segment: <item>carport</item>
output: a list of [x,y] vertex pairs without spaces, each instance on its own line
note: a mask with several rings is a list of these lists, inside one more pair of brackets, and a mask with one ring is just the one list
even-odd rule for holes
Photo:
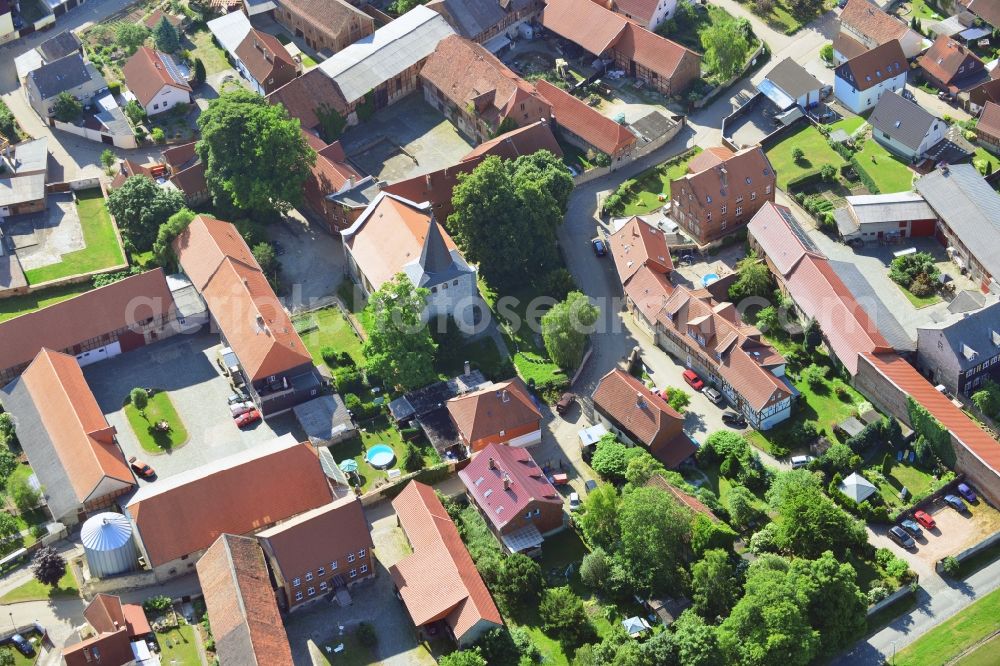
[[321,396],[295,406],[293,411],[298,422],[306,434],[310,442],[315,446],[329,446],[350,438],[357,434],[357,429],[350,414],[339,394],[330,394]]

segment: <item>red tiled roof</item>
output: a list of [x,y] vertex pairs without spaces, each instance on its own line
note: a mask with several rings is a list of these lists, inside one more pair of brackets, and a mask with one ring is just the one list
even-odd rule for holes
[[671,484],[660,474],[656,474],[649,479],[645,485],[657,488],[671,494],[678,500],[694,511],[702,514],[714,521],[719,520],[708,506],[703,503],[697,498],[677,488]]
[[263,87],[268,90],[281,86],[296,77],[296,63],[278,39],[271,35],[262,31],[251,28],[240,44],[236,47],[235,54],[246,67],[253,78]]
[[995,472],[1000,472],[1000,444],[988,433],[980,427],[967,415],[938,390],[909,363],[894,353],[866,353],[862,355],[873,367],[923,407],[933,416],[973,454]]
[[347,162],[347,158],[342,146],[338,140],[328,145],[318,137],[302,129],[304,137],[317,154],[316,162],[311,170],[310,177],[313,181],[312,186],[324,195],[339,192],[344,186],[362,179],[361,175]]
[[188,143],[178,145],[163,150],[162,154],[163,160],[168,166],[175,169],[183,166],[188,162],[196,159],[198,155],[196,150],[197,142],[193,141]]
[[680,65],[683,59],[690,58],[700,59],[699,55],[675,42],[664,38],[630,22],[625,27],[620,41],[615,45],[615,49],[637,63],[665,78],[671,78]]
[[668,274],[673,270],[672,260],[663,233],[638,217],[633,217],[608,237],[609,249],[614,259],[621,283],[626,286],[630,279],[644,266],[657,273]]
[[177,16],[170,14],[165,14],[162,9],[156,9],[145,19],[143,23],[149,30],[153,30],[162,18],[166,17],[169,23],[176,28],[179,28],[183,22],[183,19]]
[[[526,449],[496,444],[491,444],[473,457],[468,466],[458,474],[470,495],[497,530],[502,530],[510,521],[515,519],[530,505],[536,503],[562,506],[562,498]],[[505,490],[505,478],[508,482]]]
[[972,89],[969,92],[971,102],[980,106],[985,106],[985,101],[990,101],[1000,103],[1000,79],[997,78],[999,68],[995,68],[991,73],[991,79]]
[[450,167],[388,185],[381,189],[385,192],[414,202],[430,202],[436,219],[445,220],[453,212],[452,201],[453,188],[458,184],[459,175],[469,173],[485,159],[485,155],[469,155],[460,163]]
[[328,503],[333,497],[328,480],[321,467],[315,448],[308,444],[299,444],[288,434],[279,440],[187,471],[182,474],[143,488],[131,500],[125,508],[136,525],[151,566],[156,567],[207,548],[223,533],[248,534]]
[[1000,105],[991,101],[987,101],[984,107],[975,129],[995,138],[1000,139]]
[[65,666],[93,666],[98,663],[104,666],[122,666],[135,663],[130,639],[126,630],[122,629],[112,633],[103,633],[91,638],[69,646],[62,649],[62,655]]
[[836,75],[848,82],[859,91],[865,91],[901,74],[905,76],[909,69],[905,55],[897,39],[892,40],[854,57],[838,66],[836,70]]
[[548,0],[543,11],[542,23],[545,28],[577,44],[594,55],[601,55],[617,42],[629,21],[625,18],[589,0]]
[[137,323],[148,318],[167,318],[173,307],[173,299],[162,270],[158,268],[88,292],[67,300],[8,320],[0,323],[0,369],[12,368],[30,362],[43,346],[57,351],[70,350],[74,345],[125,327],[137,329]]
[[204,298],[218,326],[251,380],[257,381],[313,362],[278,298],[270,286],[246,243],[234,225],[199,214],[173,242],[180,265]]
[[605,116],[582,101],[543,79],[539,79],[535,84],[536,90],[551,104],[556,123],[602,152],[612,156],[625,152],[635,146],[638,138],[627,127]]
[[315,129],[321,124],[317,115],[325,106],[345,117],[349,114],[348,103],[336,82],[319,68],[314,68],[267,95],[266,100],[272,104],[280,103],[285,107],[290,117],[299,118],[302,127],[306,129]]
[[846,58],[849,59],[856,57],[864,53],[868,50],[866,46],[846,33],[841,31],[834,36],[832,43],[834,50]]
[[339,554],[362,550],[372,551],[374,546],[361,502],[355,495],[350,495],[302,514],[257,534],[257,538],[267,544],[286,580],[292,580],[337,558]]
[[463,162],[482,156],[495,155],[504,159],[515,159],[520,156],[532,154],[540,150],[547,150],[558,157],[563,157],[563,152],[552,132],[550,124],[543,119],[528,125],[514,129],[488,141],[482,143],[462,158]]
[[721,164],[732,158],[734,155],[733,151],[726,147],[720,146],[713,146],[705,149],[693,157],[688,163],[688,173],[697,173]]
[[147,106],[159,93],[164,86],[174,87],[190,93],[191,89],[190,85],[173,77],[163,59],[168,56],[152,49],[142,46],[130,57],[122,67],[122,73],[126,84],[143,107]]
[[[720,197],[723,189],[723,177],[727,179],[730,186],[734,186],[740,180],[740,188],[747,177],[757,182],[761,179],[766,181],[774,178],[774,171],[763,149],[759,145],[749,147],[732,154],[724,159],[722,152],[716,152],[713,158],[723,160],[712,165],[707,157],[697,161],[697,166],[704,167],[701,171],[688,173],[672,182],[685,182],[699,202],[706,203],[709,197]],[[693,167],[689,163],[689,170]]]
[[99,633],[112,633],[123,627],[127,629],[129,638],[144,636],[153,632],[141,606],[130,604],[122,604],[119,596],[98,593],[84,611],[84,616],[90,625]]
[[647,25],[652,19],[661,0],[614,0],[615,9],[616,11],[641,21]]
[[682,431],[683,417],[640,381],[619,369],[613,369],[601,379],[593,395],[594,405],[627,430],[649,449],[651,453],[669,468],[674,468],[695,452],[696,447]]
[[649,322],[655,322],[658,314],[672,293],[674,288],[667,275],[652,269],[646,264],[642,264],[624,286],[624,292]]
[[67,474],[76,498],[81,504],[92,496],[105,479],[114,479],[133,486],[135,481],[123,454],[115,440],[115,428],[108,424],[101,409],[87,384],[77,360],[72,356],[43,348],[21,376],[26,386],[53,448]]
[[414,552],[390,568],[390,574],[415,625],[420,626],[443,619],[451,628],[460,644],[468,632],[482,622],[500,626],[503,621],[453,522],[430,486],[412,480],[392,502],[393,508]]
[[880,44],[895,39],[900,39],[909,29],[908,25],[896,18],[890,15],[867,0],[849,0],[839,16],[840,23],[853,27],[857,33],[864,35]]
[[470,442],[496,435],[501,431],[511,432],[517,429],[533,425],[536,430],[540,426],[541,414],[535,405],[522,380],[516,377],[508,381],[494,384],[486,388],[449,399],[446,404],[446,408],[461,434]]
[[993,27],[1000,28],[1000,4],[995,0],[959,0],[960,3]]
[[[939,81],[944,83],[949,84],[955,79],[966,77],[977,72],[985,76],[985,69],[981,60],[966,47],[957,41],[945,35],[941,35],[936,39],[931,47],[917,61],[918,65]],[[970,61],[977,63],[975,71],[966,65]],[[966,71],[959,73],[960,66]]]
[[262,550],[255,539],[223,534],[211,546],[197,564],[198,577],[202,589],[219,660],[222,664],[239,664],[245,666],[292,666],[290,647],[276,602]]

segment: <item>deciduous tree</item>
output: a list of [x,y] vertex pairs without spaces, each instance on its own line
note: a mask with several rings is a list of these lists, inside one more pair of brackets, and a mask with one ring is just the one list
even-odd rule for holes
[[734,302],[738,302],[746,298],[753,296],[764,298],[768,297],[773,291],[772,277],[766,264],[758,258],[755,252],[751,251],[747,256],[738,262],[737,267],[738,278],[730,287],[729,292],[730,299]]
[[41,499],[41,493],[32,486],[26,476],[18,476],[8,479],[8,492],[19,512],[24,513],[29,511],[37,507]]
[[65,91],[58,94],[53,105],[53,115],[57,120],[68,123],[76,121],[82,115],[83,107],[80,101],[71,94]]
[[202,138],[197,145],[197,152],[206,166],[206,180],[216,203],[224,203],[262,214],[272,211],[285,212],[301,202],[304,183],[317,157],[303,136],[298,119],[289,117],[283,105],[267,103],[261,95],[241,89],[224,93],[210,102],[208,107],[197,119]]
[[415,287],[408,277],[401,273],[385,284],[371,297],[369,306],[374,314],[374,322],[363,348],[368,372],[394,386],[410,389],[425,385],[436,378],[433,362],[436,345],[422,319],[429,290]]
[[724,658],[720,648],[716,627],[707,624],[693,609],[688,609],[682,613],[672,626],[672,642],[677,655],[678,664],[684,666],[714,666],[724,663]]
[[618,512],[620,499],[616,488],[610,484],[603,484],[591,491],[584,502],[584,511],[578,516],[577,521],[591,546],[603,549],[608,552],[614,552],[620,536],[618,525]]
[[135,23],[123,21],[115,25],[115,43],[121,48],[130,56],[142,45],[150,34],[148,29],[140,23]]
[[157,49],[168,54],[174,54],[180,47],[180,39],[177,30],[168,20],[164,15],[155,26],[152,32],[154,43]]
[[32,572],[36,580],[46,585],[53,586],[57,585],[66,572],[66,561],[57,551],[50,547],[43,547],[37,551],[32,561]]
[[599,315],[599,309],[591,304],[587,296],[580,291],[569,292],[566,300],[553,306],[541,319],[543,338],[547,352],[554,362],[564,369],[575,369],[581,362],[587,340]]
[[618,522],[621,533],[621,547],[616,553],[625,567],[628,581],[633,589],[640,594],[661,594],[679,591],[680,580],[678,570],[684,545],[690,539],[692,515],[686,507],[682,507],[674,497],[657,488],[643,486],[623,495],[618,512]]
[[817,560],[794,560],[792,570],[800,575],[799,588],[805,588],[808,599],[807,612],[811,624],[819,633],[822,653],[831,654],[847,645],[864,631],[867,607],[867,599],[858,586],[856,570],[849,564],[838,562],[830,551],[826,551]]
[[544,592],[539,608],[539,614],[545,631],[559,640],[566,646],[577,646],[596,633],[593,628],[584,606],[583,600],[578,596],[567,586],[553,588],[547,588]]
[[726,14],[721,14],[727,18],[716,21],[701,33],[701,43],[704,50],[704,60],[709,70],[723,80],[728,80],[741,70],[749,50],[749,44],[736,21]]
[[729,553],[720,549],[706,551],[701,559],[691,566],[691,582],[693,606],[706,620],[713,621],[718,617],[726,616],[739,597],[739,586]]
[[499,577],[490,589],[499,597],[502,606],[508,614],[515,609],[532,608],[537,607],[544,584],[541,568],[536,561],[520,553],[514,553],[503,560]]
[[161,225],[184,207],[183,197],[177,189],[160,187],[146,176],[138,175],[128,178],[121,186],[110,193],[107,200],[108,209],[114,217],[126,240],[136,252],[145,252],[152,248]]
[[177,259],[172,246],[175,239],[190,223],[195,218],[195,213],[187,208],[183,208],[171,216],[157,229],[157,235],[152,247],[156,264],[171,272],[177,269],[176,263]]

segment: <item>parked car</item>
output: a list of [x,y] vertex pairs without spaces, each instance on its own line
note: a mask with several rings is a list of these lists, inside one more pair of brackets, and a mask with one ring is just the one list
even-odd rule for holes
[[242,403],[248,401],[249,397],[242,392],[238,391],[229,395],[227,401],[229,405],[234,405],[238,403]]
[[957,487],[958,493],[969,502],[974,502],[977,500],[977,496],[970,486],[964,483],[960,483]]
[[576,401],[576,395],[570,392],[562,393],[562,395],[556,404],[555,407],[556,412],[561,415],[566,413]]
[[714,404],[718,405],[723,402],[723,396],[719,391],[712,387],[707,387],[703,390],[703,394]]
[[914,549],[916,544],[912,537],[908,534],[900,526],[892,526],[888,532],[888,537],[902,547],[908,549]]
[[815,458],[810,455],[798,455],[791,457],[790,463],[793,469],[798,469],[806,466]]
[[957,496],[951,494],[947,494],[943,498],[946,503],[957,511],[964,513],[968,510],[965,504],[962,499]]
[[728,409],[727,411],[723,412],[721,417],[723,422],[733,428],[742,429],[747,427],[747,422],[745,418],[742,414]]
[[936,523],[932,516],[921,510],[917,510],[914,514],[914,519],[921,525],[928,530],[932,530],[936,528]]
[[134,456],[129,458],[129,465],[135,473],[142,478],[149,479],[155,476],[155,470],[150,465]]
[[683,372],[683,377],[684,381],[697,391],[701,390],[705,387],[704,381],[692,370],[688,369]]
[[574,492],[569,495],[569,507],[571,511],[577,511],[581,507],[581,503],[580,498],[578,493]]
[[915,102],[915,98],[912,92],[908,88],[904,88],[901,93],[901,96],[905,99]]
[[231,416],[235,418],[255,408],[254,402],[249,401],[235,403],[230,405]]
[[15,633],[10,640],[19,652],[28,657],[35,655],[35,649],[31,642],[19,633]]
[[593,479],[585,481],[585,489],[588,494],[597,488],[597,482]]
[[261,420],[261,415],[257,409],[251,409],[251,410],[241,414],[234,419],[234,423],[238,428],[242,428],[248,426]]
[[900,522],[900,524],[903,528],[912,535],[916,537],[922,536],[922,530],[919,524],[915,521],[911,519],[905,519]]
[[591,244],[595,254],[598,257],[602,257],[606,256],[608,252],[606,244],[603,239],[599,238],[595,238],[591,240]]

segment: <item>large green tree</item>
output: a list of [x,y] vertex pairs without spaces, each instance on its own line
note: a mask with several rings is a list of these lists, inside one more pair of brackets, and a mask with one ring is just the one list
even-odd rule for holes
[[176,257],[172,245],[177,236],[187,227],[196,215],[191,209],[183,208],[172,215],[158,228],[156,238],[152,247],[156,263],[169,271],[176,270]]
[[564,301],[553,306],[541,319],[543,340],[547,351],[552,360],[564,369],[575,369],[581,362],[588,338],[599,315],[599,309],[591,303],[586,295],[577,290],[569,293]]
[[867,599],[858,586],[856,570],[849,564],[838,562],[830,551],[826,551],[816,560],[794,560],[792,570],[802,575],[798,586],[805,588],[809,599],[807,609],[811,625],[819,632],[822,651],[830,655],[847,645],[864,631],[866,623]]
[[625,481],[629,463],[633,460],[648,455],[643,449],[636,447],[630,447],[618,441],[614,434],[608,432],[597,442],[591,461],[592,468],[603,478],[613,482],[620,482]]
[[736,20],[721,11],[719,15],[727,17],[715,21],[707,28],[701,32],[700,40],[704,51],[704,61],[709,70],[723,80],[727,80],[738,73],[742,68],[749,50],[749,44]]
[[123,21],[115,25],[115,43],[129,55],[134,54],[138,47],[142,45],[150,34],[149,30],[140,23],[136,23]]
[[371,298],[369,305],[374,315],[374,322],[363,348],[368,372],[392,385],[408,389],[419,387],[431,382],[436,378],[433,362],[436,345],[422,319],[429,290],[415,287],[406,275],[401,273],[381,287]]
[[202,136],[196,148],[206,167],[206,180],[216,203],[230,204],[238,208],[265,214],[273,211],[284,212],[301,203],[304,183],[317,156],[305,139],[298,119],[290,118],[282,105],[267,103],[261,95],[240,89],[225,93],[210,102],[208,107],[197,119]]
[[720,647],[716,627],[707,624],[693,609],[688,609],[682,613],[672,626],[672,642],[676,651],[678,666],[714,666],[725,663]]
[[107,200],[108,209],[114,217],[126,241],[138,252],[144,252],[152,249],[161,225],[184,207],[184,199],[177,189],[160,187],[149,178],[143,175],[137,175],[128,178],[121,186],[110,193]]
[[159,50],[169,54],[175,53],[180,47],[180,38],[176,29],[168,20],[166,16],[163,16],[153,29],[152,34],[155,46]]
[[460,175],[458,184],[453,191],[453,212],[448,218],[447,227],[469,260],[478,263],[483,276],[492,283],[512,290],[548,273],[558,264],[555,233],[564,216],[569,193],[572,189],[572,179],[559,159],[546,150],[513,160],[504,160],[495,156],[488,157],[469,174]]
[[730,286],[729,297],[733,302],[737,302],[745,298],[753,296],[764,298],[770,296],[774,288],[772,277],[766,264],[757,255],[752,251],[737,263],[737,280]]
[[540,566],[536,561],[520,553],[514,553],[503,560],[498,577],[492,586],[491,591],[497,596],[501,606],[507,614],[516,609],[537,607],[544,584]]
[[834,503],[815,482],[806,480],[808,476],[788,473],[782,476],[783,480],[778,482],[778,488],[772,488],[768,495],[768,499],[773,509],[779,514],[780,520],[776,521],[776,543],[783,551],[802,557],[817,558],[826,550],[831,550],[836,554],[842,556],[851,549],[862,546],[867,539],[863,524]]
[[620,536],[618,525],[618,514],[620,498],[616,489],[612,484],[602,484],[590,492],[585,500],[582,514],[576,519],[591,546],[597,548],[601,548],[610,553],[614,552]]
[[582,599],[574,593],[568,586],[545,589],[538,610],[545,631],[559,640],[565,645],[575,647],[594,635],[595,633]]
[[729,552],[719,549],[705,551],[703,558],[691,566],[691,583],[693,607],[706,619],[713,621],[718,617],[727,615],[739,596],[739,586]]
[[642,487],[625,494],[620,503],[618,513],[618,522],[621,533],[621,548],[615,553],[625,568],[626,578],[632,588],[640,594],[659,594],[679,591],[681,581],[679,573],[685,543],[690,540],[692,515],[686,507],[682,507],[674,497],[655,487]]

